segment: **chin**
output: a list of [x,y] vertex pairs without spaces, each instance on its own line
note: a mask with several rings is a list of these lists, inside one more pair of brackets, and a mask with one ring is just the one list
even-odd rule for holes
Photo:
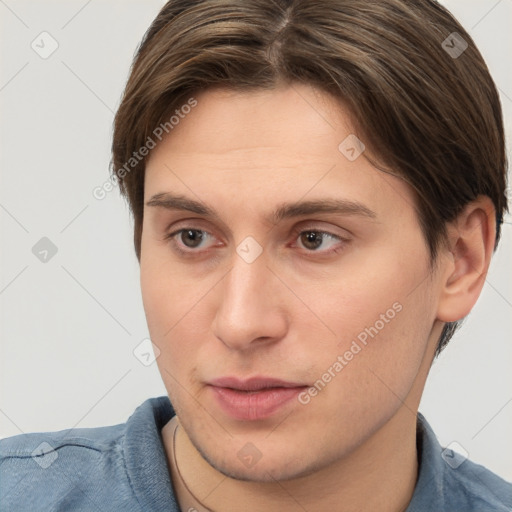
[[[219,454],[219,457],[207,455],[197,445],[196,447],[203,458],[212,467],[227,477],[239,481],[264,483],[271,482],[292,480],[307,476],[314,473],[319,469],[315,463],[307,464],[303,461],[297,460],[296,456],[291,457],[274,452],[271,458],[263,456],[257,463],[250,467],[244,467],[244,464],[237,458],[230,459],[222,458],[226,454]],[[285,462],[285,458],[290,459]]]

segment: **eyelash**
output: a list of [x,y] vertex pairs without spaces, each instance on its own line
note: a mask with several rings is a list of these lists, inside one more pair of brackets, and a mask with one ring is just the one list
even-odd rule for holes
[[[308,233],[314,233],[337,241],[344,245],[341,247],[336,247],[326,251],[322,251],[303,249],[308,255],[312,255],[316,254],[324,256],[336,254],[342,251],[345,244],[349,242],[349,240],[338,235],[319,229],[314,228],[307,228],[309,229],[300,228],[296,228],[293,230],[294,240],[296,241],[300,235]],[[178,237],[183,233],[187,231],[193,231],[207,234],[209,236],[214,236],[204,230],[191,227],[186,227],[174,231],[165,236],[165,240],[168,240],[174,250],[179,254],[183,256],[190,256],[199,255],[202,251],[188,248],[184,249],[178,245]]]

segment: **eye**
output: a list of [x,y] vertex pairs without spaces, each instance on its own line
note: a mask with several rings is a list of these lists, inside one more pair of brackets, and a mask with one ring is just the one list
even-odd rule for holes
[[[295,237],[295,244],[310,253],[314,253],[328,254],[332,252],[337,252],[342,249],[347,240],[339,236],[332,233],[316,229],[302,230],[298,229],[294,231]],[[174,250],[182,254],[187,254],[201,253],[211,247],[216,245],[214,236],[204,230],[188,227],[174,231],[164,238],[169,240]]]
[[342,244],[347,241],[340,237],[331,233],[319,230],[304,230],[296,232],[298,244],[310,252],[319,252],[323,253],[336,252],[340,249]]
[[199,248],[204,249],[208,245],[208,241],[214,237],[207,232],[203,230],[192,228],[183,228],[167,235],[166,238],[170,240],[178,252],[200,252],[193,250]]

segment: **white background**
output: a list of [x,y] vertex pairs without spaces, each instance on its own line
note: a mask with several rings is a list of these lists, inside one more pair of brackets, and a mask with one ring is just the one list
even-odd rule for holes
[[[0,162],[1,166],[0,203],[0,304],[0,437],[29,432],[109,425],[123,422],[146,398],[166,394],[155,364],[146,368],[133,355],[134,348],[148,335],[140,295],[137,264],[132,245],[132,228],[127,207],[116,190],[100,202],[91,195],[94,187],[108,180],[113,114],[118,105],[135,48],[164,1],[158,0],[91,0],[45,1],[0,0],[1,53],[0,68]],[[512,355],[511,332],[512,292],[512,234],[509,216],[483,292],[471,316],[433,367],[420,408],[445,446],[455,440],[471,457],[512,482]],[[511,46],[512,0],[452,0],[443,2],[469,31],[486,59],[501,94],[510,142],[512,111],[512,83]],[[45,30],[60,44],[56,52],[44,60],[31,48],[31,42]],[[57,245],[58,253],[45,264],[35,257],[31,248],[44,236]]]

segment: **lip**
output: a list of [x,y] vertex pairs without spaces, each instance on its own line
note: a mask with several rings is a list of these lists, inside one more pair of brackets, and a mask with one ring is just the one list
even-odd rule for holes
[[276,413],[285,406],[302,391],[310,386],[301,383],[291,382],[265,377],[254,377],[247,379],[241,379],[234,377],[223,377],[209,382],[208,386],[218,404],[225,413],[235,419],[245,421],[253,421],[266,419]]

